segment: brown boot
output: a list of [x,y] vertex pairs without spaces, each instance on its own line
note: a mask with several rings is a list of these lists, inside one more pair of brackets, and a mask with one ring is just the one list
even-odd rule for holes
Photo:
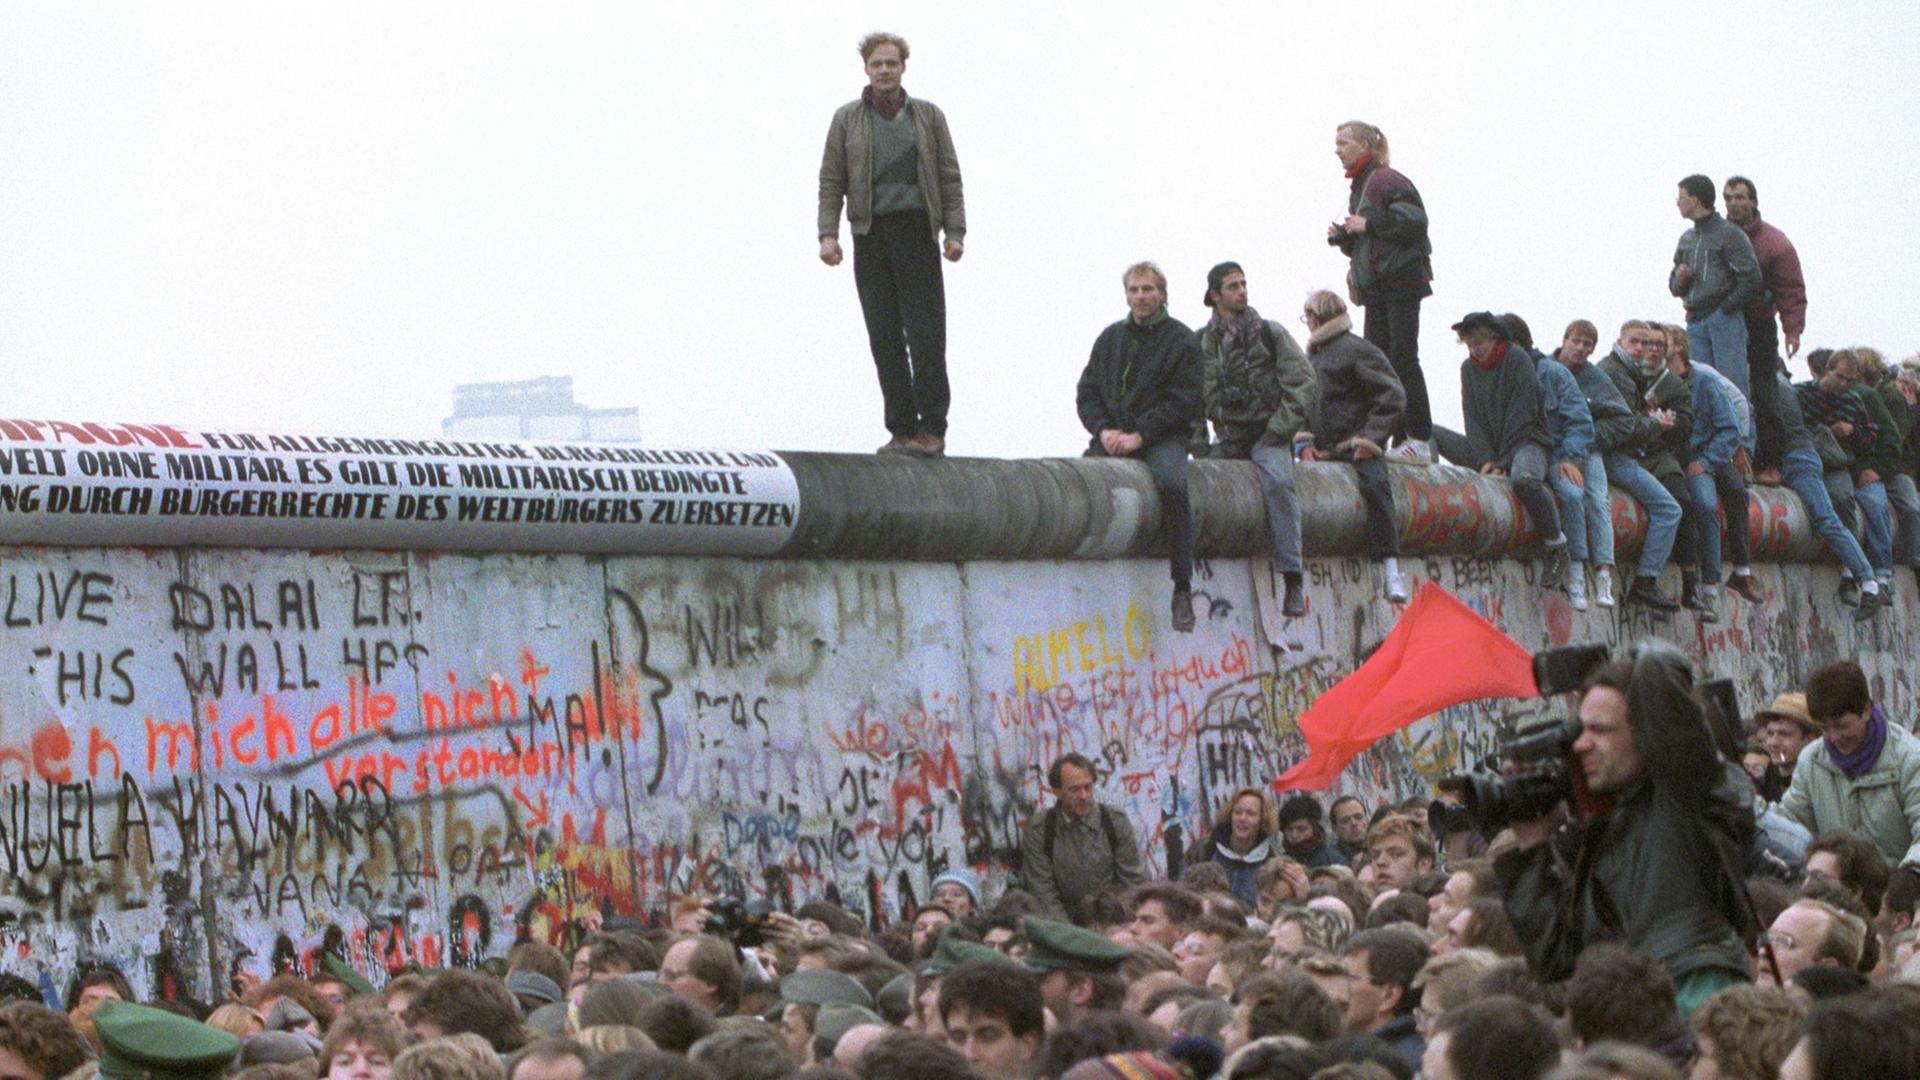
[[884,455],[895,454],[904,454],[911,453],[912,442],[910,437],[895,435],[884,445],[878,448],[876,453]]
[[904,452],[915,456],[932,459],[944,457],[945,443],[944,438],[940,435],[928,432],[923,432],[913,436],[907,440]]

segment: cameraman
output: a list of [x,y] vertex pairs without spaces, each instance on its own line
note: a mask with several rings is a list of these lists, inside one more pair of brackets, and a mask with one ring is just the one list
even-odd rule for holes
[[1749,980],[1750,962],[1739,927],[1752,922],[1737,869],[1744,865],[1755,834],[1750,784],[1738,765],[1723,761],[1713,743],[1686,658],[1669,643],[1651,639],[1639,645],[1631,659],[1607,663],[1585,679],[1579,709],[1581,733],[1572,748],[1578,783],[1605,807],[1560,831],[1561,811],[1512,825],[1517,845],[1495,861],[1508,913],[1527,946],[1529,963],[1543,982],[1568,978],[1583,945],[1618,940],[1652,955],[1673,975],[1682,1018],[1719,988]]

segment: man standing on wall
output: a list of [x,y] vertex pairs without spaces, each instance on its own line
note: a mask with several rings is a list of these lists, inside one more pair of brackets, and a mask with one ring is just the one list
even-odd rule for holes
[[1204,301],[1215,313],[1199,336],[1206,414],[1214,429],[1213,457],[1252,459],[1260,476],[1272,538],[1274,566],[1284,581],[1283,616],[1294,619],[1305,615],[1300,522],[1292,468],[1292,440],[1305,425],[1316,395],[1313,373],[1300,347],[1284,326],[1262,318],[1250,305],[1245,274],[1236,262],[1223,262],[1210,271]]
[[1136,834],[1123,810],[1096,801],[1093,762],[1078,753],[1067,753],[1053,762],[1046,777],[1056,799],[1056,805],[1031,817],[1026,824],[1022,848],[1022,866],[1027,888],[1039,899],[1049,918],[1064,920],[1078,918],[1082,899],[1108,884],[1131,888],[1147,880]]
[[1172,627],[1181,633],[1193,630],[1194,617],[1190,587],[1193,553],[1193,533],[1187,484],[1187,437],[1202,411],[1202,376],[1196,337],[1186,325],[1168,315],[1165,276],[1153,262],[1140,262],[1122,273],[1130,315],[1106,328],[1096,340],[1077,387],[1077,409],[1084,427],[1093,436],[1087,457],[1130,457],[1146,461],[1160,502],[1162,522],[1172,549],[1170,572],[1174,587],[1171,608]]
[[1763,288],[1744,313],[1748,337],[1747,361],[1756,440],[1753,464],[1760,482],[1778,485],[1784,449],[1775,380],[1782,340],[1786,359],[1797,355],[1804,330],[1807,298],[1803,274],[1794,244],[1780,229],[1762,220],[1757,207],[1757,191],[1752,181],[1740,175],[1727,179],[1723,193],[1728,221],[1742,229],[1751,243],[1760,271]]
[[1390,452],[1387,460],[1412,464],[1431,464],[1433,458],[1429,398],[1418,355],[1419,304],[1432,290],[1428,220],[1420,194],[1409,179],[1389,166],[1389,142],[1378,126],[1351,120],[1336,129],[1335,151],[1351,183],[1347,216],[1329,226],[1328,242],[1350,257],[1349,294],[1353,302],[1366,308],[1363,337],[1387,356],[1405,392],[1405,410],[1393,433],[1400,445]]
[[1681,180],[1675,202],[1681,216],[1693,223],[1678,242],[1669,279],[1670,292],[1683,300],[1692,360],[1715,369],[1732,380],[1744,396],[1750,398],[1746,309],[1762,292],[1760,269],[1751,243],[1744,232],[1715,212],[1715,187],[1709,178],[1696,174]]
[[844,256],[837,236],[843,200],[854,239],[854,274],[883,395],[885,423],[892,437],[879,451],[937,458],[944,454],[950,393],[945,364],[946,333],[944,289],[937,235],[945,231],[944,258],[956,262],[962,257],[966,229],[961,175],[945,115],[935,104],[908,97],[901,82],[909,52],[907,42],[897,35],[876,31],[862,40],[859,48],[870,84],[859,99],[836,110],[828,133],[819,178],[819,257],[827,266],[837,266]]

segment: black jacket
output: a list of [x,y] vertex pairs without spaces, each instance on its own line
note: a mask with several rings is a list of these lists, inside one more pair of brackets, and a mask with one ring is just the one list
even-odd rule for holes
[[1144,327],[1129,317],[1106,328],[1096,340],[1077,387],[1077,407],[1081,421],[1093,437],[1091,445],[1098,449],[1100,431],[1110,429],[1138,434],[1148,444],[1170,437],[1184,438],[1202,414],[1202,372],[1196,335],[1184,324],[1163,313]]
[[1749,968],[1744,940],[1753,930],[1736,889],[1755,836],[1752,787],[1744,773],[1719,755],[1692,691],[1691,665],[1673,645],[1652,638],[1640,644],[1629,693],[1629,714],[1636,745],[1647,768],[1646,778],[1606,813],[1548,843],[1504,854],[1495,863],[1507,910],[1527,950],[1529,964],[1542,982],[1565,979],[1581,947],[1603,940],[1621,940],[1661,961],[1677,981],[1696,970],[1721,970],[1745,976]]
[[[1682,462],[1689,457],[1688,447],[1693,425],[1691,392],[1685,381],[1666,372],[1664,368],[1654,376],[1645,376],[1635,363],[1615,351],[1608,354],[1597,366],[1614,384],[1631,409],[1644,417],[1649,410],[1648,393],[1653,388],[1653,406],[1673,411],[1675,420],[1672,428],[1662,428],[1649,418],[1644,429],[1647,437],[1628,451],[1654,476],[1683,475]],[[1658,374],[1668,374],[1664,380]]]

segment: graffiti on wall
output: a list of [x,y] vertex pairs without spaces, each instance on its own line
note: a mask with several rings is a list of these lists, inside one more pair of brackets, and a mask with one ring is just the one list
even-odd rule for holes
[[[563,943],[582,912],[650,918],[687,893],[836,899],[881,924],[914,905],[942,869],[967,864],[996,885],[1015,869],[1021,826],[1045,800],[1046,763],[1072,749],[1097,763],[1103,797],[1133,817],[1152,871],[1169,872],[1235,788],[1263,785],[1302,755],[1296,717],[1390,628],[1393,615],[1362,559],[1312,562],[1308,618],[1276,624],[1271,577],[1245,561],[1204,564],[1196,581],[1202,623],[1188,636],[1167,627],[1164,565],[1148,561],[932,564],[234,550],[6,549],[0,566],[0,912],[7,968],[32,980],[97,959],[122,965],[142,992],[207,994],[238,965],[310,967],[322,950],[342,955],[378,983],[406,966],[476,965],[526,936]],[[1859,626],[1837,602],[1831,568],[1763,566],[1764,608],[1731,600],[1723,622],[1570,608],[1532,583],[1530,563],[1435,557],[1406,563],[1416,578],[1436,579],[1528,647],[1659,634],[1682,642],[1712,673],[1733,676],[1749,708],[1833,655],[1861,657],[1881,699],[1906,716],[1914,706],[1912,625],[1890,617]],[[1375,803],[1403,797],[1490,755],[1513,716],[1503,703],[1469,703],[1417,725],[1357,758],[1336,789]]]

